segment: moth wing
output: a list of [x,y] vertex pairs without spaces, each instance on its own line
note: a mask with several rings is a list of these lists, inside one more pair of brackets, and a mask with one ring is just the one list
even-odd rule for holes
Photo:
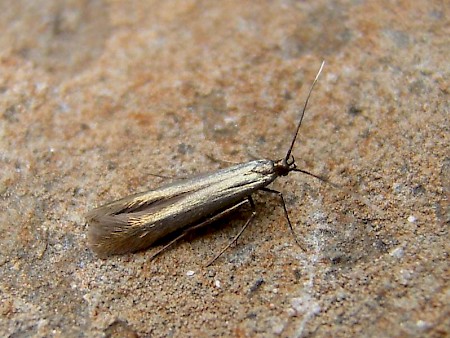
[[138,251],[146,248],[160,238],[158,223],[163,220],[151,217],[154,212],[169,205],[182,198],[186,194],[174,194],[164,190],[159,189],[126,197],[95,209],[88,213],[86,217],[89,224],[88,236],[88,240],[91,247],[98,255],[104,257],[110,255]]

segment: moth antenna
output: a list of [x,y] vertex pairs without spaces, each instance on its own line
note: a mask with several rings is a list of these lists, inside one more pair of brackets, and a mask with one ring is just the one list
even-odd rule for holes
[[385,214],[381,209],[369,201],[363,194],[353,191],[350,189],[338,184],[332,182],[326,178],[312,173],[308,171],[301,169],[295,168],[291,171],[299,172],[310,176],[317,179],[323,183],[328,185],[335,189],[339,190],[364,204],[375,212],[380,215]]
[[325,61],[322,61],[321,65],[313,82],[311,86],[304,105],[300,118],[299,122],[298,122],[296,130],[290,146],[285,157],[284,162],[287,162],[291,155],[291,153],[301,126],[304,115],[313,89],[321,73],[325,63]]

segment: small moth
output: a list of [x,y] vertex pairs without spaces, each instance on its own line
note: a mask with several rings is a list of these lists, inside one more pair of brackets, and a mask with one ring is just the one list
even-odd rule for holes
[[[214,172],[201,175],[164,185],[154,190],[132,195],[99,207],[89,212],[86,216],[89,225],[88,238],[91,247],[98,255],[103,256],[133,252],[145,249],[149,247],[159,240],[174,233],[180,234],[151,257],[153,258],[174,243],[193,231],[206,226],[224,216],[229,214],[248,202],[252,209],[252,213],[240,231],[231,242],[212,259],[208,265],[220,256],[241,234],[256,215],[252,194],[258,190],[277,194],[281,200],[285,216],[290,229],[294,233],[288,214],[282,193],[266,187],[280,176],[285,176],[292,172],[301,172],[322,180],[322,178],[306,171],[297,168],[294,158],[291,154],[313,89],[324,66],[323,61],[310,88],[290,145],[284,158],[277,160],[262,159],[239,164]],[[295,241],[299,244],[295,235]]]

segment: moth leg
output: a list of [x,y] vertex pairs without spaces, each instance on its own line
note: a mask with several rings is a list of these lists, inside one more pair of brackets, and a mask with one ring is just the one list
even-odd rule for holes
[[184,237],[185,237],[187,233],[185,232],[183,232],[183,233],[171,241],[160,249],[149,258],[149,261],[151,261],[153,260],[163,252],[175,243],[180,240]]
[[240,162],[231,161],[229,160],[216,158],[214,155],[210,154],[206,154],[205,156],[210,160],[213,162],[218,163],[222,163],[231,164],[236,165],[234,164],[239,164]]
[[284,213],[290,229],[297,244],[302,250],[306,252],[307,251],[302,244],[298,241],[297,236],[294,230],[290,221],[288,213],[283,195],[280,191],[275,190],[268,188],[261,188],[261,191],[268,192],[273,194],[277,194],[280,197],[284,212]]
[[226,246],[212,259],[207,263],[205,267],[209,266],[216,260],[234,243],[235,243],[256,215],[256,210],[255,205],[251,196],[248,196],[248,199],[244,202],[249,202],[252,209],[252,213],[242,228],[236,236],[229,242],[227,246]]
[[175,243],[187,236],[190,233],[208,225],[216,221],[230,213],[234,211],[246,203],[248,203],[248,200],[244,200],[239,202],[233,206],[219,213],[200,223],[190,227],[182,232],[181,234],[160,249],[150,257],[150,261],[154,259],[163,252]]

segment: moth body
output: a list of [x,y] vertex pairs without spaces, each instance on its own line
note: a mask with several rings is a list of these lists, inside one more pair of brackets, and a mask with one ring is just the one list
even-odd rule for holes
[[88,239],[93,250],[101,256],[138,251],[149,247],[156,241],[176,231],[195,224],[202,220],[212,216],[245,199],[251,194],[274,181],[280,174],[279,164],[266,159],[252,161],[232,166],[212,173],[206,174],[164,185],[156,189],[126,197],[95,209],[86,215],[89,225]]
[[287,223],[294,234],[282,193],[266,187],[278,177],[287,175],[292,171],[301,172],[317,178],[323,179],[306,171],[296,168],[295,160],[291,154],[301,125],[312,90],[323,67],[323,62],[310,89],[286,155],[282,159],[275,161],[266,159],[256,160],[236,165],[210,173],[164,185],[154,190],[129,196],[94,209],[85,216],[89,224],[88,237],[91,248],[101,256],[126,253],[146,249],[157,241],[175,232],[182,233],[152,257],[154,257],[176,241],[184,237],[189,232],[209,224],[219,218],[234,211],[248,201],[253,210],[252,214],[238,234],[229,245],[216,256],[213,261],[218,257],[236,240],[256,215],[254,203],[251,196],[255,191],[260,190],[276,194],[280,197]]

